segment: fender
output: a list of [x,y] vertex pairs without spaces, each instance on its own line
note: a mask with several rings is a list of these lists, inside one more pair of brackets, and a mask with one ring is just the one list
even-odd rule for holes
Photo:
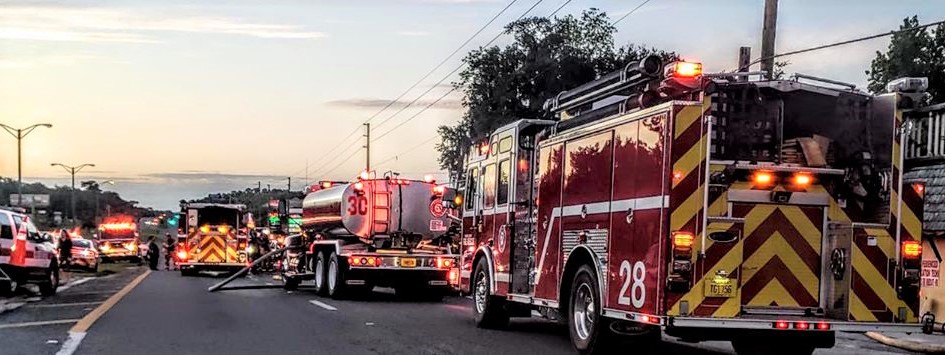
[[[583,244],[579,244],[570,250],[568,254],[568,260],[570,261],[572,255],[580,249],[582,249],[589,254],[592,259],[593,267],[598,280],[599,294],[601,298],[601,303],[603,306],[606,295],[604,292],[604,285],[607,281],[603,278],[607,275],[602,269],[604,265],[598,255],[590,248]],[[560,300],[562,295],[558,295]]]
[[[485,245],[481,245],[477,251],[477,254],[482,254],[486,260],[487,266],[487,271],[489,275],[490,283],[490,295],[495,295],[496,291],[497,283],[495,275],[495,268],[493,256],[491,247]],[[470,282],[476,279],[474,276],[470,278]]]

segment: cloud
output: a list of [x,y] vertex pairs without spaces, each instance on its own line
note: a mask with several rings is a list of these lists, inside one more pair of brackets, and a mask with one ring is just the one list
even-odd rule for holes
[[424,37],[432,35],[428,32],[424,31],[414,31],[406,30],[404,31],[400,31],[396,32],[396,34],[401,36],[416,37]]
[[245,22],[239,19],[222,17],[159,15],[121,9],[89,7],[12,5],[0,7],[0,39],[44,41],[90,42],[150,43],[159,42],[148,32],[177,32],[236,35],[276,39],[316,39],[326,37],[326,33],[307,30],[299,26]]
[[[383,99],[354,98],[350,99],[345,99],[329,101],[324,104],[331,106],[360,109],[378,109],[383,108],[389,104],[391,100]],[[460,99],[444,99],[435,104],[430,108],[456,110],[462,107]],[[412,108],[422,108],[431,104],[434,100],[420,100],[411,105]],[[408,104],[410,101],[400,100],[391,105],[391,108],[400,108]]]

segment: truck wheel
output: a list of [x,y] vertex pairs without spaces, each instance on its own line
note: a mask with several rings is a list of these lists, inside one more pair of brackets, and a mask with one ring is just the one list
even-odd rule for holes
[[40,294],[46,297],[55,295],[59,284],[60,278],[59,269],[54,261],[50,267],[46,271],[46,278],[43,282],[39,283]]
[[614,348],[616,335],[610,331],[609,322],[603,318],[597,276],[590,266],[584,265],[579,268],[571,285],[569,305],[570,314],[567,315],[569,331],[572,344],[579,354],[599,354]]
[[491,279],[484,261],[480,261],[477,265],[475,270],[472,288],[474,302],[473,307],[475,324],[480,328],[494,329],[507,327],[509,320],[509,316],[504,304],[504,300],[491,295]]
[[327,281],[328,295],[334,299],[341,299],[345,297],[346,290],[345,275],[345,266],[342,262],[341,257],[336,252],[332,252],[329,258],[327,270]]
[[11,278],[10,280],[0,281],[0,297],[10,297],[14,296],[19,284],[16,280]]
[[326,273],[327,266],[325,252],[318,252],[314,263],[311,267],[314,274],[314,279],[315,291],[317,295],[322,296],[326,296],[328,292]]

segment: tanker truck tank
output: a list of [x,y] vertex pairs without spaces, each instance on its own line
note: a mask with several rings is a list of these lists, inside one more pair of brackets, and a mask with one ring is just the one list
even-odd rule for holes
[[413,237],[408,239],[431,240],[441,236],[447,232],[450,221],[442,202],[442,189],[437,189],[435,184],[412,180],[390,179],[374,179],[345,184],[309,193],[303,201],[303,228],[320,234],[326,237],[345,237],[356,236],[366,243],[373,244],[378,239],[389,239],[396,236]]

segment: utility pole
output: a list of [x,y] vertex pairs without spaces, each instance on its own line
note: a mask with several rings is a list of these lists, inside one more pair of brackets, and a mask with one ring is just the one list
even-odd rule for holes
[[257,184],[257,191],[255,192],[260,193],[262,191],[261,188],[261,181],[258,181]]
[[[738,72],[749,72],[749,64],[751,60],[751,47],[740,47],[738,59]],[[736,81],[747,81],[749,77],[745,76],[740,76],[736,78]]]
[[267,190],[265,191],[270,192],[271,190],[271,184],[267,184]]
[[41,124],[35,124],[22,129],[18,129],[2,124],[0,126],[17,139],[18,162],[17,160],[18,168],[18,178],[17,191],[18,197],[17,206],[22,207],[22,139],[24,138],[36,128],[41,127],[51,128],[52,124],[43,123]]
[[366,171],[370,174],[371,169],[370,158],[370,144],[371,140],[370,133],[370,123],[365,123],[366,131],[365,138],[366,136],[366,142],[365,146],[366,150],[366,166],[365,171]]
[[775,46],[778,0],[765,0],[763,27],[762,35],[761,60],[761,70],[767,72],[766,77],[772,79],[774,72],[774,64]]
[[68,172],[70,172],[72,180],[72,187],[70,199],[71,207],[71,217],[72,227],[75,227],[76,221],[75,190],[76,192],[75,181],[75,174],[81,170],[86,167],[93,167],[96,165],[88,163],[75,166],[70,166],[59,163],[52,163],[51,166],[59,166],[63,168]]
[[291,190],[291,183],[292,177],[288,177],[287,193],[288,192],[292,191]]

